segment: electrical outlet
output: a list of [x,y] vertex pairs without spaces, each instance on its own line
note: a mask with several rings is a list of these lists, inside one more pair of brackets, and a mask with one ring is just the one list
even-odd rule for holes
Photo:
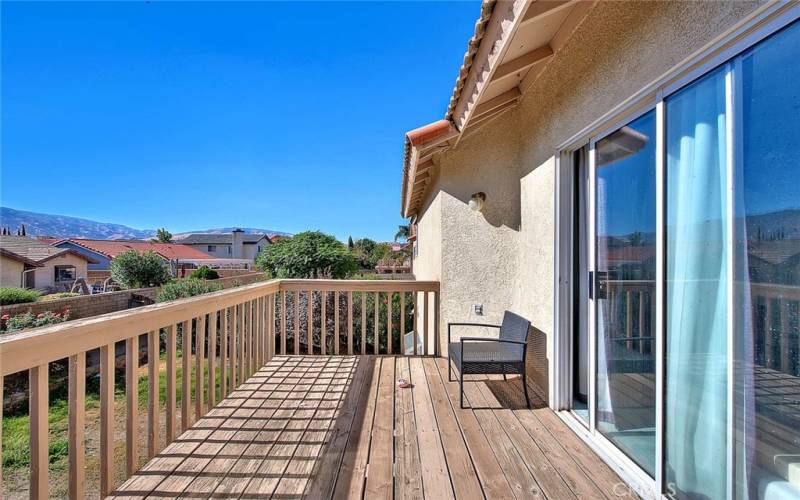
[[483,315],[483,305],[481,304],[473,304],[473,310],[474,314],[479,315]]

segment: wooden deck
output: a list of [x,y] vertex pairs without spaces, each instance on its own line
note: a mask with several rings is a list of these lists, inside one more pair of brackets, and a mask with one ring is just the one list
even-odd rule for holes
[[[518,379],[489,379],[465,384],[467,400],[475,409],[459,409],[457,382],[448,382],[445,359],[409,357],[335,356],[277,356],[145,466],[111,495],[120,498],[302,498],[467,498],[472,499],[527,498],[618,498],[620,480],[549,408],[524,409]],[[410,378],[414,388],[398,389],[395,380],[400,377]]]

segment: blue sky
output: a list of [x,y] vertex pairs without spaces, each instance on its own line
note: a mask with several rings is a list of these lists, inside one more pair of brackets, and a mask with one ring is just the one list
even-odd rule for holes
[[391,240],[400,222],[399,199],[404,132],[443,117],[480,5],[476,2],[314,3],[46,3],[2,4],[2,147],[0,171],[0,204],[13,208],[74,216],[144,228],[166,227],[173,232],[219,226],[263,227],[293,232],[316,228],[344,239],[349,235]]

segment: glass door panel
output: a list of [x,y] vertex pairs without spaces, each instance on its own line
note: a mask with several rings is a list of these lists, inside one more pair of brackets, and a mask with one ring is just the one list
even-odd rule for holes
[[595,209],[596,260],[595,264],[596,358],[596,428],[652,476],[655,472],[655,348],[654,337],[655,307],[655,227],[656,221],[655,198],[655,151],[656,137],[655,112],[651,111],[597,141],[595,145],[596,196]]

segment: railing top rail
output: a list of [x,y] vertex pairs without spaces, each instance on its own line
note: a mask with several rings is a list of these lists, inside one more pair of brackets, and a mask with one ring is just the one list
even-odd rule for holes
[[0,335],[0,377],[41,365],[168,326],[280,291],[320,291],[411,292],[439,292],[439,281],[383,280],[306,280],[284,279],[261,282],[193,297],[100,315],[49,326]]

